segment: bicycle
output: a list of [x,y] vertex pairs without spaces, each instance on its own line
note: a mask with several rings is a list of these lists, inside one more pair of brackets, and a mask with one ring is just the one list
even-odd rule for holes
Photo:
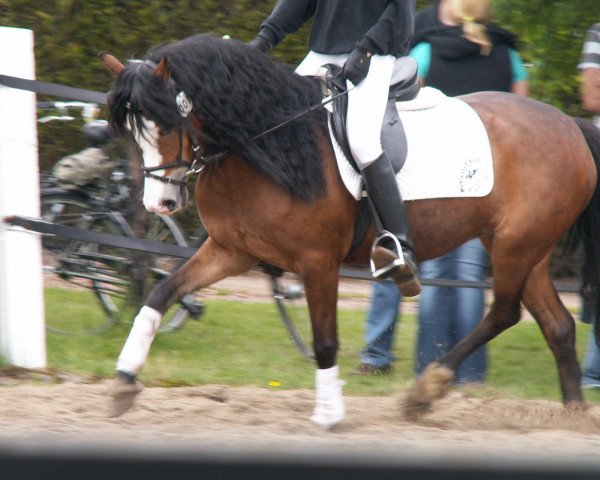
[[[72,226],[100,232],[134,237],[133,219],[137,213],[132,197],[131,177],[124,160],[111,160],[105,151],[111,139],[106,122],[95,118],[98,111],[97,105],[80,102],[40,102],[37,108],[58,110],[59,114],[40,118],[37,122],[58,121],[71,121],[75,118],[68,114],[70,109],[80,109],[85,122],[82,128],[89,148],[64,158],[55,165],[54,175],[41,175],[41,218],[50,223]],[[80,324],[66,324],[56,318],[56,323],[47,325],[47,331],[63,334],[91,334],[103,331],[117,323],[133,292],[135,299],[140,300],[149,286],[148,277],[154,282],[168,275],[179,264],[174,258],[139,252],[133,252],[100,244],[69,240],[57,237],[46,236],[42,238],[45,271],[52,272],[81,290],[91,291],[100,304],[105,314],[104,318],[81,318]],[[187,246],[186,236],[176,220],[168,216],[147,215],[143,226],[145,238],[165,243]],[[178,305],[166,313],[160,331],[172,331],[181,327],[188,317],[199,318],[204,310],[204,304],[191,295],[183,298]],[[57,167],[72,171],[67,175],[57,173]],[[90,168],[86,177],[83,167],[86,163],[97,169]]]
[[311,335],[310,318],[303,285],[298,276],[290,273],[274,271],[269,267],[264,268],[269,280],[273,294],[273,298],[277,307],[278,312],[292,340],[298,349],[307,359],[314,359],[314,354],[308,343],[305,339],[310,338]]

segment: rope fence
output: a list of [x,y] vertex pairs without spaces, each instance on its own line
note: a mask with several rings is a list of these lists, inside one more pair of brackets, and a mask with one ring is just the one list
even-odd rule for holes
[[[39,94],[52,96],[64,99],[96,103],[104,105],[107,103],[107,94],[105,93],[41,81],[24,79],[7,75],[0,75],[0,85],[12,88],[30,91]],[[444,287],[489,289],[493,288],[493,281],[487,281],[483,282],[437,279],[420,278],[422,285]],[[344,278],[363,280],[372,280],[370,270],[362,268],[343,267],[340,271],[340,276]],[[129,237],[118,241],[120,247],[136,250],[142,250],[152,245],[145,245],[138,239]],[[577,283],[555,283],[556,290],[560,293],[579,293],[581,286]],[[108,236],[101,238],[94,238],[97,233],[89,232],[87,240],[100,244],[112,245]],[[169,251],[175,256],[186,257],[191,256],[189,247],[186,251],[177,252],[177,249],[185,247],[169,246],[173,250]],[[35,220],[31,219],[29,229]],[[66,235],[64,230],[58,235]],[[46,228],[52,230],[51,226]],[[29,219],[20,219],[24,221]]]

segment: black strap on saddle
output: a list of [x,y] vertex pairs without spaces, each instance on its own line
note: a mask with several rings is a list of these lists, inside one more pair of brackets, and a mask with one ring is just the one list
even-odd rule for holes
[[348,140],[346,126],[346,120],[348,101],[348,95],[340,95],[347,90],[346,81],[340,76],[342,68],[333,64],[324,65],[328,72],[324,78],[325,82],[323,90],[324,95],[328,95],[334,98],[332,105],[333,113],[328,112],[328,117],[335,139],[346,157],[353,167],[358,171],[358,167],[351,152]]

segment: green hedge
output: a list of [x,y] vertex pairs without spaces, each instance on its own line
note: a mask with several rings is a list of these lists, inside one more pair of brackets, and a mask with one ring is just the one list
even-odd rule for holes
[[[261,22],[273,8],[271,0],[251,1],[188,1],[135,0],[121,1],[99,0],[92,2],[76,1],[0,0],[0,25],[34,30],[37,79],[99,91],[108,91],[112,78],[97,56],[100,51],[110,51],[121,59],[138,58],[154,45],[175,40],[198,33],[209,32],[221,35],[228,34],[234,38],[247,41],[255,35]],[[39,125],[40,163],[42,169],[48,169],[59,157],[83,148],[84,142],[79,130],[81,122]],[[289,63],[297,63],[305,52],[306,28],[299,35],[291,36],[284,47],[273,53]]]
[[[91,2],[72,0],[0,0],[0,25],[28,28],[35,32],[37,79],[95,90],[107,90],[112,79],[96,56],[102,50],[110,51],[122,59],[140,57],[153,45],[178,39],[200,32],[211,32],[221,35],[226,34],[245,41],[253,38],[261,22],[271,10],[275,0],[185,0],[177,1],[155,0],[98,0]],[[579,81],[576,66],[586,29],[598,20],[598,0],[560,1],[536,0],[495,0],[496,19],[519,36],[522,54],[529,67],[533,97],[554,105],[573,115],[582,115],[579,99]],[[50,165],[57,157],[84,145],[76,126],[69,127],[40,126],[40,138],[42,166]],[[307,27],[297,34],[290,36],[272,54],[295,65],[306,52]],[[419,7],[427,5],[428,1],[418,1]]]

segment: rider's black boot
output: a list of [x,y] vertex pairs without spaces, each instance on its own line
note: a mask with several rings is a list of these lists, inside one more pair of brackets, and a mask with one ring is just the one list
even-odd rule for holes
[[[394,171],[387,155],[384,151],[377,159],[361,171],[367,193],[383,227],[384,233],[378,237],[372,251],[371,256],[374,278],[381,279],[389,277],[393,278],[402,294],[408,297],[418,295],[422,289],[418,277],[418,270],[414,255],[404,205],[396,181]],[[402,252],[402,259],[398,254],[398,241]]]

